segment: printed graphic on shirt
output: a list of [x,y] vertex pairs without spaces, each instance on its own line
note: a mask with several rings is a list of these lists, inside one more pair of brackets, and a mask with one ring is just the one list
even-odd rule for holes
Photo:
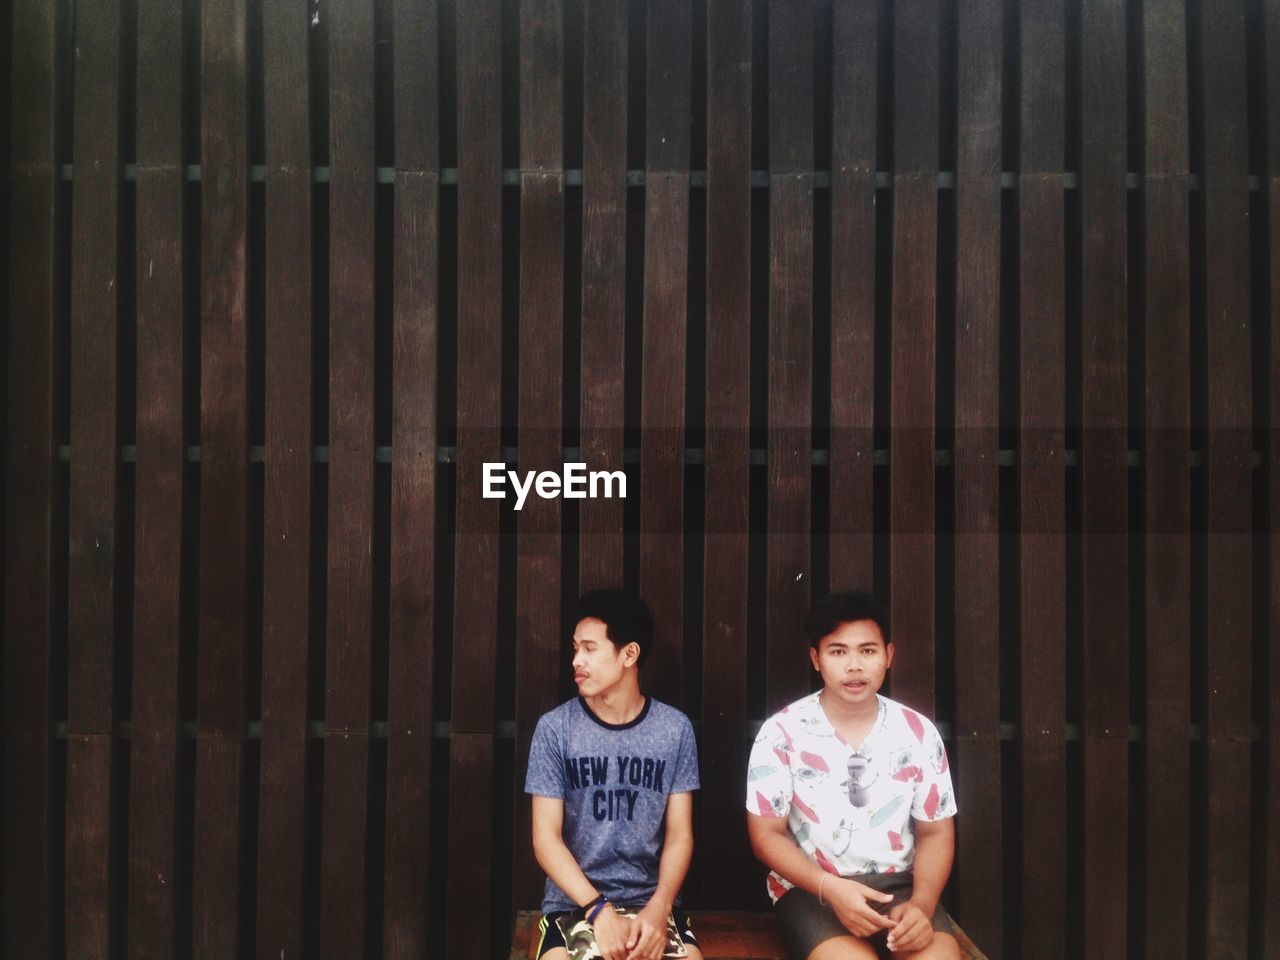
[[[932,723],[914,711],[888,698],[878,697],[879,714],[870,734],[856,748],[842,741],[819,704],[819,694],[812,694],[788,706],[764,723],[753,747],[749,764],[746,805],[748,811],[764,817],[787,819],[789,832],[800,847],[826,871],[839,875],[890,873],[910,869],[914,860],[914,820],[933,821],[953,816],[956,810],[945,747]],[[767,887],[774,901],[791,886],[782,877],[772,873]]]
[[[641,790],[665,794],[667,760],[659,758],[623,755],[612,758],[608,756],[582,756],[564,759],[565,789],[570,792],[591,788],[591,810],[596,821],[633,820]],[[611,762],[616,775],[611,777]]]

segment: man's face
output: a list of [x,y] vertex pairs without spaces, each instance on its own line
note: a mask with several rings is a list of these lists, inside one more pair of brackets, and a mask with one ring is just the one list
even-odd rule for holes
[[619,650],[607,635],[607,628],[604,622],[596,618],[588,617],[577,623],[573,636],[573,655],[572,664],[575,682],[581,695],[585,697],[596,696],[609,691],[619,683],[627,667],[635,663],[639,649],[632,643]]
[[827,693],[851,705],[860,705],[875,697],[892,662],[893,644],[886,645],[878,626],[871,619],[841,623],[836,630],[821,639],[817,649],[810,648],[811,660],[815,670],[821,674]]

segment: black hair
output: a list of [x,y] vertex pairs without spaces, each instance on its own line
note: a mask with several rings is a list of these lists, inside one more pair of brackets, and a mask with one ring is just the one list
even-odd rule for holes
[[618,650],[631,643],[635,643],[639,649],[637,665],[642,667],[653,641],[654,627],[652,615],[646,603],[641,599],[621,589],[595,589],[582,595],[576,604],[573,621],[575,625],[583,619],[596,618],[605,624],[607,637]]
[[866,620],[874,622],[878,627],[886,647],[890,641],[890,624],[887,610],[877,597],[868,592],[854,591],[826,595],[814,603],[804,621],[803,627],[812,648],[817,649],[822,639],[836,630],[843,624]]

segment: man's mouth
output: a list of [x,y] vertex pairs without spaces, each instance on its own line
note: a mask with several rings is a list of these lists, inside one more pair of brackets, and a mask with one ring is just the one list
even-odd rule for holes
[[583,683],[587,679],[589,675],[582,673],[574,673],[574,682],[578,684]]
[[847,689],[855,693],[860,692],[867,686],[866,681],[847,681],[842,685]]

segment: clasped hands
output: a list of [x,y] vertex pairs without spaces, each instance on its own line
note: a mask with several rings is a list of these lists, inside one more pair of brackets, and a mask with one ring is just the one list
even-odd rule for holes
[[894,906],[884,915],[872,907],[872,902],[891,903],[894,897],[851,879],[832,876],[824,885],[825,900],[829,903],[843,926],[857,936],[868,937],[882,930],[887,930],[887,946],[891,951],[906,952],[924,949],[934,939],[931,919],[917,903],[905,901]]
[[610,905],[601,910],[593,925],[597,944],[604,960],[660,960],[667,942],[667,917],[669,912],[651,903],[639,912],[634,918],[621,916]]

